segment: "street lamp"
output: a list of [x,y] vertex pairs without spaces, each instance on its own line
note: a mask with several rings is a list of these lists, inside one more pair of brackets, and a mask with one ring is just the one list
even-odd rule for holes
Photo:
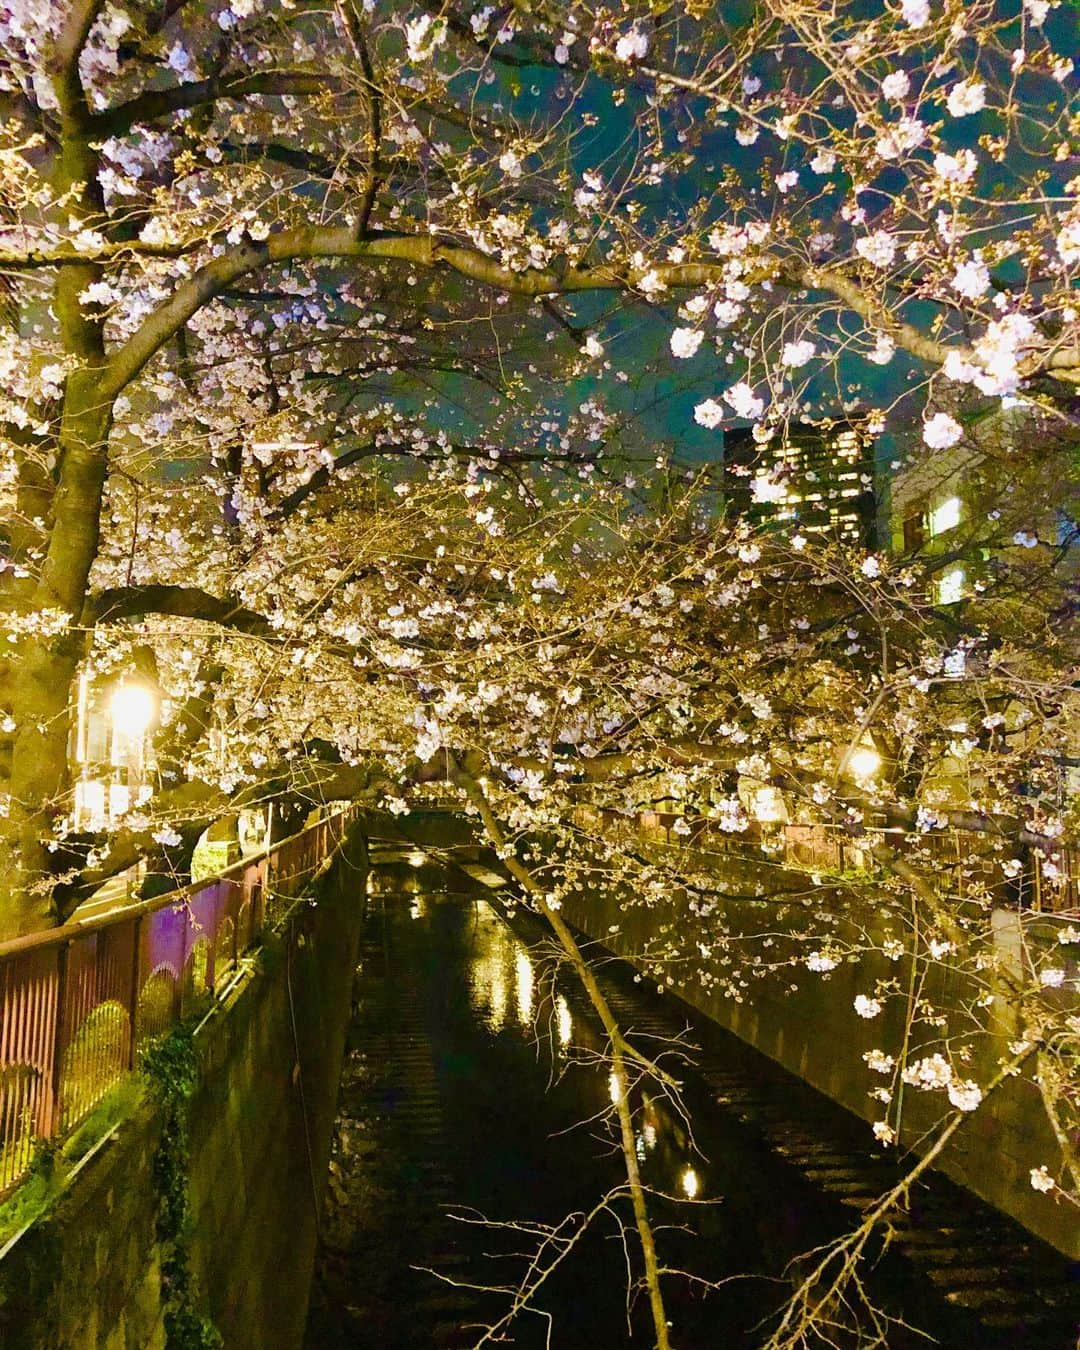
[[139,742],[154,719],[157,709],[157,699],[152,690],[144,684],[123,682],[117,687],[113,694],[110,707],[114,731],[130,742]]
[[873,746],[863,742],[853,750],[847,758],[846,767],[847,772],[855,779],[860,782],[869,782],[875,778],[881,767],[881,757]]
[[112,736],[111,761],[116,777],[109,787],[109,815],[114,820],[145,799],[143,781],[146,734],[157,716],[158,698],[155,690],[145,683],[122,679],[113,692],[109,705]]

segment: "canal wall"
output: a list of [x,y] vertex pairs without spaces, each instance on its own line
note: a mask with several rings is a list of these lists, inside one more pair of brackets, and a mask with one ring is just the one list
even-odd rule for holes
[[[687,896],[669,897],[646,906],[611,895],[590,894],[564,900],[565,916],[582,932],[629,961],[709,1018],[866,1121],[878,1119],[884,1110],[869,1094],[888,1080],[870,1071],[862,1056],[872,1049],[894,1050],[903,1041],[907,990],[913,987],[910,953],[890,961],[880,950],[887,937],[903,941],[902,926],[888,920],[882,907],[845,897],[840,920],[823,921],[822,906],[763,899],[719,900],[709,919],[690,912]],[[1030,1062],[1026,1071],[1002,1084],[967,1120],[937,1163],[941,1170],[1072,1259],[1080,1259],[1080,1226],[1071,1207],[1031,1188],[1030,1169],[1043,1166],[1060,1175],[1061,1150],[1049,1124]],[[920,966],[918,992],[949,1012],[955,1043],[971,1048],[971,1078],[986,1082],[1021,1032],[1007,998],[997,997],[980,1009],[987,985],[977,988],[942,962],[929,972]],[[949,1108],[943,1092],[922,1092],[908,1088],[901,1102],[900,1143],[916,1150]],[[1000,910],[995,916],[996,944],[1006,962],[1021,951],[1014,915]],[[828,972],[813,973],[804,964],[812,948],[825,946],[824,930],[837,950],[855,953]],[[853,1012],[857,994],[872,995],[879,980],[893,990],[880,1017],[867,1021]],[[733,859],[723,888],[752,896],[761,877]],[[942,1048],[939,1043],[910,1046],[909,1059]],[[748,960],[722,964],[726,952],[741,950]],[[704,958],[699,943],[712,949]]]
[[[190,1307],[213,1326],[227,1350],[295,1350],[303,1335],[345,1041],[364,898],[366,847],[361,831],[355,829],[308,901],[299,903],[280,931],[268,938],[256,962],[195,1036],[196,1080],[187,1108],[189,1147],[186,1181],[190,1212],[186,1249],[193,1283]],[[159,1239],[160,1197],[170,1186],[162,1175],[163,1111],[146,1097],[81,1171],[51,1210],[23,1235],[0,1263],[0,1344],[7,1350],[152,1350],[166,1347],[164,1265],[173,1250]],[[193,1337],[172,1343],[201,1348],[215,1342]]]

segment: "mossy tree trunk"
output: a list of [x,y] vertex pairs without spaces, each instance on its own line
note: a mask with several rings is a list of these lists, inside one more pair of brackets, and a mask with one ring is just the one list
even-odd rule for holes
[[[71,261],[57,268],[52,300],[57,334],[71,365],[52,444],[52,492],[43,497],[41,447],[20,466],[21,486],[49,505],[41,524],[47,538],[25,580],[3,598],[29,623],[7,671],[6,701],[15,729],[10,753],[9,810],[0,842],[0,938],[20,934],[56,922],[51,893],[51,829],[56,813],[67,808],[70,690],[84,645],[78,624],[85,606],[90,570],[97,554],[114,396],[101,389],[106,363],[104,317],[99,308],[82,300],[87,287],[102,279],[102,267],[90,261]],[[59,128],[48,171],[56,201],[65,202],[68,221],[94,228],[105,218],[89,109],[79,72],[79,55],[101,7],[99,0],[75,0],[57,37],[48,66],[57,101]]]

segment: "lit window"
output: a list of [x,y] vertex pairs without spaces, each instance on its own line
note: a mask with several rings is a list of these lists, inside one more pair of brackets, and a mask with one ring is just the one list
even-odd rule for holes
[[965,573],[963,567],[955,566],[944,573],[937,583],[937,604],[946,605],[955,603],[963,598],[964,592]]
[[942,502],[930,512],[929,524],[931,537],[935,537],[953,528],[959,524],[961,507],[960,499],[956,497],[950,497]]

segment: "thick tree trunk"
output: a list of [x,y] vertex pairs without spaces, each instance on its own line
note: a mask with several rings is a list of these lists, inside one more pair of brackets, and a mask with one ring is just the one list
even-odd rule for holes
[[[69,808],[68,738],[70,692],[84,644],[76,625],[84,607],[89,573],[98,549],[100,512],[107,465],[107,440],[111,423],[111,401],[100,399],[97,369],[84,367],[69,377],[59,443],[58,474],[48,550],[30,604],[30,613],[42,616],[43,631],[23,637],[11,671],[10,704],[16,726],[11,765],[9,814],[0,844],[0,939],[55,923],[55,911],[51,895],[50,838],[55,817]],[[52,619],[67,626],[53,637],[48,630]]]

